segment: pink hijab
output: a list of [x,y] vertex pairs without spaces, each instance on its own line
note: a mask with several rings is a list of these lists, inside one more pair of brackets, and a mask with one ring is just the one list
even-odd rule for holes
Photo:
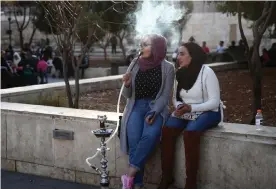
[[146,36],[147,38],[148,36],[151,41],[151,57],[147,58],[142,58],[140,57],[138,62],[139,64],[140,69],[143,71],[154,68],[162,64],[160,63],[165,59],[167,50],[167,45],[166,38],[160,35],[156,34],[151,34]]

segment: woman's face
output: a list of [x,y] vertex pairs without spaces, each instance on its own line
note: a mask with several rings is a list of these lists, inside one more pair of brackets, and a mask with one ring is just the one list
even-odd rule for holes
[[178,63],[180,68],[184,67],[188,67],[190,65],[192,58],[189,53],[186,47],[182,46],[180,48],[179,46],[178,53],[178,58],[177,56]]
[[142,40],[140,45],[142,54],[142,56],[141,54],[142,58],[149,58],[151,55],[151,49],[152,43],[151,45],[151,41],[148,37],[146,38],[145,38]]

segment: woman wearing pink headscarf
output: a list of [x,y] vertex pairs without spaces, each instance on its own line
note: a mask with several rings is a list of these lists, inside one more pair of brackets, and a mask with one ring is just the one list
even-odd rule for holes
[[166,120],[169,114],[168,107],[169,100],[172,92],[175,74],[174,65],[165,60],[167,49],[166,39],[162,36],[156,34],[152,34],[143,38],[140,45],[141,45],[142,56],[138,60],[134,59],[130,65],[127,72],[123,77],[123,81],[125,85],[123,95],[129,100],[125,108],[121,124],[120,141],[121,150],[125,153],[129,154],[129,165],[127,173],[121,177],[123,189],[132,189],[134,186],[143,187],[143,172],[147,157],[154,149],[160,138],[162,126]]

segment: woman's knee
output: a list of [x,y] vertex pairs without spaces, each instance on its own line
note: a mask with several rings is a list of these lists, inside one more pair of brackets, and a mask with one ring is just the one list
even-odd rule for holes
[[161,132],[157,132],[159,133],[148,133],[142,136],[142,138],[147,140],[149,145],[151,144],[155,144],[158,139],[160,138],[161,134]]
[[167,120],[165,124],[165,127],[182,128],[185,127],[185,120],[182,120],[172,116],[170,116]]
[[190,131],[204,131],[211,128],[215,127],[219,124],[221,117],[219,112],[205,112],[205,113],[199,116],[196,120],[192,121],[189,122],[185,130]]
[[147,140],[148,140],[149,143],[153,142],[153,143],[159,138],[160,138],[161,135],[162,125],[150,125],[148,129],[144,130],[142,137],[142,139]]

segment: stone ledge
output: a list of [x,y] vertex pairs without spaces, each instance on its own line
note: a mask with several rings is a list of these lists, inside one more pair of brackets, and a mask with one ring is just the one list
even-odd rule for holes
[[93,119],[93,120],[97,119],[97,115],[106,115],[109,121],[113,122],[118,120],[118,114],[114,112],[107,112],[94,110],[76,109],[60,107],[45,106],[39,105],[35,105],[18,103],[2,102],[1,104],[1,108],[2,112],[15,112],[25,114],[37,114],[46,116],[63,117],[70,118]]
[[[93,118],[92,111],[87,111],[87,118],[79,118],[80,114],[73,118],[68,115],[74,116],[70,109],[70,113],[66,112],[63,108],[47,107],[32,105],[28,105],[12,103],[4,103],[4,110],[0,114],[6,116],[7,136],[7,159],[15,161],[18,171],[29,169],[32,174],[42,174],[46,176],[56,170],[60,174],[59,179],[72,178],[75,173],[75,181],[84,182],[98,182],[96,175],[85,163],[85,159],[94,153],[99,145],[100,141],[91,135],[90,131],[99,127],[97,122]],[[247,188],[258,189],[263,188],[270,189],[274,189],[276,170],[273,168],[276,167],[275,157],[276,153],[275,134],[275,128],[269,127],[264,127],[265,131],[262,135],[255,131],[254,127],[245,125],[226,123],[221,127],[207,131],[202,139],[199,177],[198,181],[202,189],[241,188]],[[112,149],[108,153],[109,167],[112,185],[119,186],[120,181],[119,177],[124,174],[127,167],[128,159],[125,155],[121,154],[119,146],[120,142],[116,135],[108,146]],[[149,189],[154,189],[159,182],[161,176],[160,155],[160,147],[149,158],[145,171],[145,183],[149,183]],[[183,188],[185,184],[185,165],[184,146],[182,137],[178,137],[176,149],[175,187]],[[52,140],[52,130],[56,128],[74,131],[76,139],[72,141]],[[100,160],[99,156],[94,162],[98,164]],[[109,117],[110,113],[104,113]],[[68,172],[67,176],[61,176]],[[267,178],[260,180],[264,176]],[[89,180],[90,175],[93,179]],[[43,108],[48,108],[47,111]],[[52,115],[55,113],[59,115]]]
[[263,130],[261,131],[257,131],[255,126],[251,125],[232,123],[223,123],[223,125],[209,130],[205,133],[205,136],[209,136],[223,138],[238,140],[245,141],[249,141],[268,144],[276,145],[276,127],[263,126]]
[[[118,119],[118,114],[115,112],[108,112],[93,110],[74,109],[61,107],[43,106],[17,103],[1,102],[1,109],[4,113],[5,111],[10,112],[16,112],[24,114],[36,114],[50,116],[56,116],[69,118],[77,118],[97,120],[97,115],[106,115],[108,120],[109,121],[115,123]],[[234,139],[237,139],[245,141],[252,140],[258,142],[270,144],[276,144],[276,127],[270,127],[264,126],[262,131],[256,131],[255,127],[251,125],[240,124],[232,123],[223,123],[223,125],[216,128],[210,130],[205,133],[205,136],[220,137],[230,137]]]
[[223,63],[218,62],[220,63],[205,64],[212,68],[215,72],[219,72],[224,71],[238,69],[243,69],[247,68],[247,64],[240,64],[237,62],[221,62]]
[[210,67],[214,67],[221,66],[230,65],[237,64],[237,62],[215,62],[217,63],[206,64],[204,65],[208,65]]
[[[34,85],[21,87],[17,87],[5,89],[2,89],[0,90],[1,94],[1,98],[6,97],[8,97],[14,95],[26,94],[31,93],[35,93],[35,92],[44,90],[49,89],[54,89],[63,88],[65,87],[65,83],[63,82],[55,82],[57,83],[52,83],[40,85]],[[122,78],[122,75],[118,75],[114,76],[108,76],[96,78],[84,79],[79,80],[79,85],[94,83],[106,81],[119,80]],[[74,82],[76,81],[72,80],[68,83],[70,83],[70,86],[74,86]]]

